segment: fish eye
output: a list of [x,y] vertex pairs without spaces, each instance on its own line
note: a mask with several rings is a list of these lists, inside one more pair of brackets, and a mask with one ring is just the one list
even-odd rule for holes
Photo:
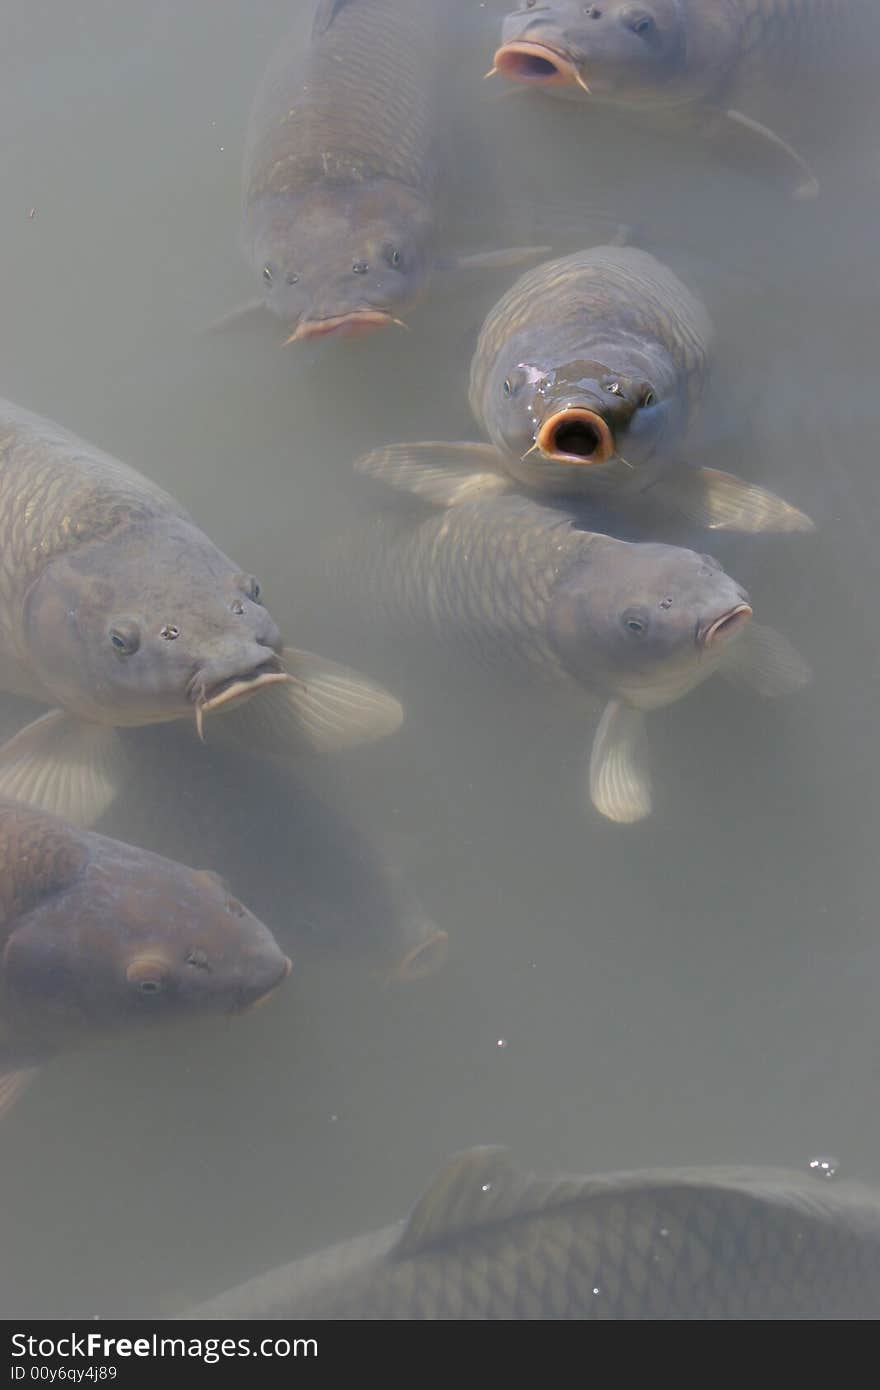
[[509,378],[504,380],[503,386],[503,390],[506,397],[510,397],[512,393],[512,384]]
[[180,630],[178,626],[174,624],[166,624],[160,629],[159,636],[166,640],[176,640],[180,634]]
[[640,408],[649,408],[653,406],[657,403],[657,397],[655,392],[652,388],[648,387],[643,389],[639,402]]
[[206,953],[199,949],[191,949],[185,957],[185,963],[190,966],[197,969],[208,969],[208,959]]
[[140,634],[137,625],[132,622],[115,626],[109,630],[109,640],[114,649],[121,655],[130,656],[137,651],[140,644]]
[[518,393],[522,386],[529,381],[529,377],[527,369],[519,367],[513,372],[503,381],[503,390],[504,396],[508,398]]
[[364,261],[357,261],[353,263],[352,268],[353,273],[358,274],[366,274],[369,269],[368,263]]
[[274,277],[272,267],[268,264],[263,267],[262,274],[264,281],[267,285],[272,285]]
[[649,625],[649,619],[647,613],[641,609],[629,609],[622,614],[621,621],[626,631],[638,637],[644,635]]
[[245,612],[245,607],[241,600],[235,598],[230,606],[232,613],[237,616],[242,616]]
[[399,249],[392,247],[386,251],[386,257],[390,266],[395,269],[399,269],[402,263],[402,256]]
[[297,273],[290,272],[285,277],[287,286],[292,286],[298,283],[300,277]]
[[605,389],[610,393],[614,395],[620,395],[623,393],[621,384],[619,380],[614,380],[606,384]]
[[245,910],[240,901],[230,896],[227,898],[225,906],[228,913],[234,917],[241,918],[245,916]]
[[643,36],[651,32],[655,27],[654,19],[649,15],[643,12],[632,15],[625,20],[626,25],[630,30],[638,35]]

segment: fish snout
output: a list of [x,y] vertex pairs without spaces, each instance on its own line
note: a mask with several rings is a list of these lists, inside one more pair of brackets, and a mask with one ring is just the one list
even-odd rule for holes
[[562,462],[584,465],[593,465],[605,463],[615,455],[616,451],[614,436],[607,422],[596,411],[581,407],[567,407],[552,414],[543,422],[536,436],[536,445],[542,454]]
[[748,601],[743,601],[727,610],[722,614],[704,623],[699,627],[697,637],[698,645],[704,650],[709,650],[730,639],[741,631],[752,616],[753,611]]
[[264,687],[290,680],[283,668],[276,646],[254,642],[242,648],[233,649],[208,661],[200,667],[190,681],[189,696],[200,712],[206,713],[248,697]]
[[576,85],[589,93],[589,88],[581,75],[578,67],[570,57],[548,43],[525,39],[507,41],[495,52],[492,71],[516,82],[545,87],[569,87]]
[[247,962],[244,973],[247,977],[240,986],[232,1011],[239,1014],[252,1012],[267,1002],[278,990],[292,972],[292,961],[278,950],[272,951],[267,950],[258,957]]

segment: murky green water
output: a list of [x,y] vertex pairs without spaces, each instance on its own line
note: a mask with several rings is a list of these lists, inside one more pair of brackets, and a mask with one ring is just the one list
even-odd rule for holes
[[[711,549],[752,592],[756,613],[791,637],[816,671],[812,686],[792,699],[764,704],[713,682],[652,720],[657,810],[642,826],[614,827],[583,808],[582,781],[594,716],[553,713],[540,696],[441,656],[418,662],[384,630],[355,620],[328,560],[360,515],[350,464],[360,451],[390,439],[471,437],[466,371],[479,322],[514,273],[442,279],[402,333],[295,354],[270,323],[211,338],[198,330],[254,292],[237,246],[241,152],[251,95],[291,6],[279,2],[7,0],[0,80],[0,386],[4,395],[62,423],[169,487],[221,547],[260,575],[271,610],[292,642],[357,666],[390,686],[407,705],[407,725],[391,742],[312,769],[308,791],[166,729],[132,740],[142,772],[99,828],[194,863],[222,868],[295,958],[295,975],[270,1007],[228,1025],[133,1040],[53,1063],[3,1125],[0,1299],[6,1317],[168,1313],[265,1267],[400,1215],[444,1156],[475,1143],[506,1143],[533,1168],[599,1169],[702,1162],[804,1163],[816,1152],[835,1152],[846,1172],[880,1182],[878,877],[876,709],[880,656],[875,362],[878,358],[880,162],[856,102],[828,120],[803,112],[823,195],[804,205],[657,133],[480,82],[502,6],[461,2],[465,57],[448,90],[454,158],[449,239],[467,250],[534,241],[563,252],[603,240],[621,223],[703,292],[719,332],[718,363],[695,450],[703,460],[762,480],[817,518],[815,537],[712,540]],[[361,938],[386,912],[360,835],[385,843],[452,944],[447,968],[410,988],[385,988]],[[2,731],[16,729],[33,711],[4,699]],[[864,60],[854,55],[840,92],[860,89]]]

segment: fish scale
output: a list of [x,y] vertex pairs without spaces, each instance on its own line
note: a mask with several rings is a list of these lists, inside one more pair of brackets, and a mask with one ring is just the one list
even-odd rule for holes
[[[449,1164],[470,1197],[469,1208],[439,1175],[407,1222],[312,1255],[255,1280],[197,1309],[193,1315],[211,1318],[478,1319],[733,1318],[871,1316],[880,1311],[880,1197],[858,1186],[819,1187],[815,1177],[763,1169],[690,1169],[609,1175],[563,1182],[529,1178],[485,1156],[496,1151],[474,1150]],[[494,1204],[484,1179],[500,1190]]]
[[396,179],[431,196],[437,177],[436,161],[430,156],[435,142],[436,43],[439,7],[427,0],[350,0],[339,8],[328,28],[316,36],[301,58],[301,37],[293,35],[278,48],[253,110],[245,170],[245,204],[259,197],[299,190],[321,180],[344,181],[383,176]]
[[84,839],[69,826],[20,806],[13,806],[0,800],[0,937],[5,943],[7,926],[45,896],[68,884],[83,868],[88,858],[88,852]]

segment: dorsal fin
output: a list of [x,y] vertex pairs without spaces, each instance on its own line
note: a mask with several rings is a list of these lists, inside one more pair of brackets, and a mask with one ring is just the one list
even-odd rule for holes
[[394,1250],[395,1256],[411,1256],[429,1247],[452,1239],[474,1229],[560,1205],[572,1199],[584,1184],[582,1179],[542,1179],[521,1171],[514,1164],[507,1150],[500,1147],[477,1147],[458,1154],[440,1169],[412,1211]]

